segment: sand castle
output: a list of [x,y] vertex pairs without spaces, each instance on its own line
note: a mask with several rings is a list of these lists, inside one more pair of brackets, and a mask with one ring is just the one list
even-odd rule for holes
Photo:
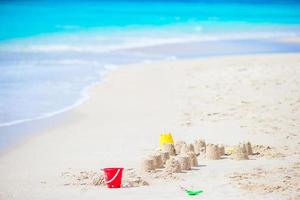
[[219,153],[220,156],[224,156],[225,154],[225,149],[224,145],[218,145]]
[[163,145],[163,151],[164,151],[168,152],[170,156],[175,156],[175,149],[173,144],[169,144],[167,143]]
[[163,151],[159,152],[159,153],[161,156],[161,158],[164,165],[166,162],[170,157],[169,152]]
[[190,160],[190,164],[193,168],[194,167],[198,166],[198,162],[197,158],[196,153],[192,152],[189,152],[188,155]]
[[178,141],[176,142],[175,143],[175,151],[177,155],[179,155],[181,151],[182,146],[187,144],[183,141]]
[[188,148],[188,152],[195,152],[194,145],[192,144],[188,144],[187,147]]
[[[152,154],[142,162],[142,171],[147,172],[152,172],[159,168],[165,168],[162,170],[168,174],[178,173],[184,170],[190,170],[194,167],[198,167],[198,161],[197,156],[202,154],[206,156],[204,157],[209,160],[217,160],[221,158],[221,156],[227,155],[225,151],[230,150],[231,157],[236,160],[245,160],[249,159],[247,155],[253,154],[251,143],[249,142],[242,144],[240,144],[235,147],[226,147],[222,144],[217,145],[213,144],[208,144],[203,140],[198,139],[192,144],[187,144],[186,142],[182,141],[175,142],[175,144],[167,143],[163,144],[162,149],[157,149],[156,153]],[[204,158],[203,156],[200,157]]]
[[232,155],[232,158],[235,160],[246,160],[250,159],[248,157],[247,148],[246,150],[246,145],[244,144],[238,144],[240,145],[236,146]]
[[189,156],[181,155],[179,156],[178,157],[178,161],[180,164],[181,170],[191,170],[191,167],[190,160]]
[[246,142],[245,146],[246,144],[246,150],[248,154],[249,155],[253,155],[253,152],[252,147],[250,142]]
[[205,153],[206,149],[206,144],[204,140],[198,139],[200,140],[196,140],[194,143],[194,145],[195,153],[199,155],[200,154]]
[[181,148],[180,153],[182,155],[186,155],[189,151],[188,145],[184,144],[183,144]]
[[178,162],[175,158],[171,158],[167,160],[166,163],[164,171],[168,173],[180,173],[181,171],[181,167],[179,161]]
[[154,168],[162,168],[163,166],[163,162],[160,154],[156,153],[157,154],[153,154],[149,156],[153,161]]
[[142,166],[142,171],[147,172],[152,172],[156,170],[154,169],[165,167],[164,171],[168,173],[178,173],[182,171],[180,170],[191,170],[191,166],[192,167],[198,166],[197,154],[195,152],[195,148],[193,144],[189,144],[187,145],[184,141],[180,141],[175,143],[175,145],[169,143],[163,144],[162,150],[157,148],[156,153],[152,154],[146,159],[143,161]]
[[220,155],[218,146],[213,144],[207,144],[206,147],[206,159],[212,160],[216,160],[220,159]]
[[142,171],[145,172],[150,172],[154,170],[155,170],[154,163],[153,159],[149,158],[145,158],[147,159],[143,160],[142,165]]

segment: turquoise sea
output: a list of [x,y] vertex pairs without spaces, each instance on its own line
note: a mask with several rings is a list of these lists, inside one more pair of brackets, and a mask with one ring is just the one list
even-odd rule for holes
[[59,1],[49,0],[40,0],[6,1],[0,0],[0,7],[0,148],[3,148],[22,136],[22,128],[27,127],[27,123],[35,124],[38,120],[52,116],[72,108],[88,98],[85,91],[90,85],[100,82],[105,73],[115,69],[124,64],[150,62],[157,60],[168,60],[195,57],[235,54],[290,52],[300,52],[300,44],[280,42],[282,38],[296,36],[300,36],[300,2],[291,0],[282,1],[276,0],[149,0],[81,0],[63,0]]

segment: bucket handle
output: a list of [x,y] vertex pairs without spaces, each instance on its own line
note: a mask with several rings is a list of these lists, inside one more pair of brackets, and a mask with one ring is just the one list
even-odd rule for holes
[[116,178],[120,172],[121,170],[119,168],[118,170],[115,174],[113,178],[106,182],[106,184],[113,182]]

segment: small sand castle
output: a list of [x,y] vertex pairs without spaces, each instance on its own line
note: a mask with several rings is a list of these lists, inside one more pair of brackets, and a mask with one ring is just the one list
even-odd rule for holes
[[225,155],[225,149],[224,145],[218,145],[219,153],[220,157]]
[[220,155],[218,146],[213,144],[207,144],[206,147],[206,159],[212,160],[216,160],[220,159]]
[[180,155],[186,155],[189,151],[188,145],[187,144],[183,144],[180,151]]
[[197,155],[205,153],[206,149],[206,144],[204,140],[198,139],[200,140],[196,140],[194,143],[195,152]]
[[151,157],[149,158],[153,160],[153,164],[155,169],[160,168],[164,167],[163,166],[163,163],[162,158],[160,154],[157,153],[152,155],[148,156]]
[[154,164],[154,160],[150,158],[147,158],[143,160],[142,165],[142,171],[145,172],[150,172],[154,170],[155,170]]
[[181,155],[179,157],[178,155],[178,159],[177,157],[179,163],[180,163],[181,170],[191,170],[191,165],[189,156]]
[[166,162],[170,157],[169,152],[164,151],[160,151],[159,153],[161,156],[161,158],[164,165]]
[[193,144],[189,144],[187,145],[188,151],[189,152],[195,152],[195,149]]
[[182,146],[185,145],[187,144],[183,141],[179,141],[175,142],[175,146],[174,144],[175,148],[175,152],[177,156],[178,154],[179,156]]
[[181,167],[179,161],[174,158],[171,158],[167,160],[166,163],[164,171],[168,173],[180,173],[181,171]]
[[167,143],[163,145],[163,151],[164,151],[168,152],[170,156],[175,156],[175,149],[173,144],[172,144]]
[[253,152],[252,147],[250,142],[246,142],[245,144],[246,146],[246,150],[248,154],[249,155],[253,155]]
[[250,159],[248,157],[247,148],[246,150],[246,145],[244,144],[238,144],[240,145],[236,146],[232,155],[232,158],[235,160],[246,160]]
[[180,154],[184,155],[190,152],[195,152],[193,144],[188,144],[188,145],[184,143],[185,144],[182,144],[180,152]]
[[198,162],[196,153],[192,152],[189,152],[188,154],[190,161],[191,168],[192,167],[197,167],[198,166]]

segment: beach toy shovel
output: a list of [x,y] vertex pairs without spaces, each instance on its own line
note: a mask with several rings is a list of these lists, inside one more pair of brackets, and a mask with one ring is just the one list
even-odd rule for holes
[[195,196],[200,194],[204,192],[203,190],[190,190],[183,187],[181,187],[182,190],[186,192],[187,195],[191,196]]
[[190,190],[186,190],[186,194],[190,196],[195,196],[200,194],[204,192],[203,190],[194,190],[196,191]]
[[174,144],[174,143],[173,139],[172,134],[168,133],[166,134],[161,134],[160,137],[160,147],[163,148],[163,145],[166,144]]
[[104,168],[103,170],[105,174],[105,181],[107,185],[108,188],[119,188],[121,187],[122,177],[122,173],[124,169],[125,168]]

